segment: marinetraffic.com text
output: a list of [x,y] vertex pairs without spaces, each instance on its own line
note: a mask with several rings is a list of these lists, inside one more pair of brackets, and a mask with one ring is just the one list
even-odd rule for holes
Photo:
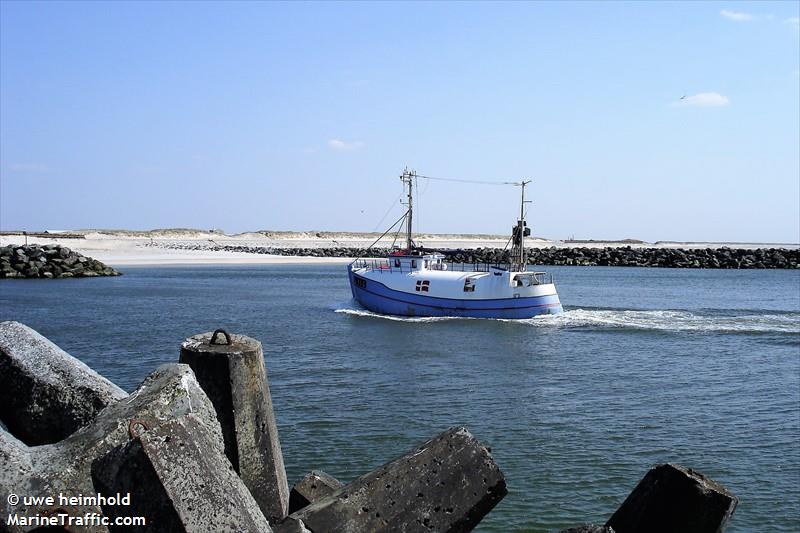
[[113,517],[98,513],[96,509],[100,507],[107,511],[116,507],[129,507],[131,503],[130,493],[110,495],[97,494],[85,495],[72,495],[60,493],[54,496],[31,496],[11,493],[5,498],[10,510],[5,522],[6,526],[37,527],[55,527],[130,526],[146,526],[146,518],[139,516],[124,516],[118,512],[113,512]]

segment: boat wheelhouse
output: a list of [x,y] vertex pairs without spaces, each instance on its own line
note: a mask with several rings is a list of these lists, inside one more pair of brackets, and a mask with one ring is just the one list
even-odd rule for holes
[[413,197],[412,188],[416,173],[407,170],[400,176],[408,190],[406,214],[397,222],[406,223],[406,247],[393,252],[385,259],[356,259],[347,267],[353,297],[366,309],[380,314],[427,317],[460,317],[522,319],[542,314],[561,313],[562,308],[551,274],[527,270],[527,258],[524,247],[524,238],[530,234],[524,215],[524,188],[527,182],[514,183],[522,187],[522,201],[519,220],[512,230],[510,264],[466,264],[447,261],[444,253],[424,249],[415,245],[411,232]]

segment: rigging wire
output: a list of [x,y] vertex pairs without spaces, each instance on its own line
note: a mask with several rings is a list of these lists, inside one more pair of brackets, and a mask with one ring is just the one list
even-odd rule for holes
[[[420,192],[418,181],[419,178],[428,180],[456,182],[463,183],[489,185],[504,185],[521,186],[529,182],[500,181],[476,180],[456,178],[452,178],[436,177],[421,175],[414,173],[414,184]],[[404,214],[364,251],[368,251],[397,225],[406,219],[410,210],[406,210]],[[401,199],[402,193],[393,202],[389,209],[384,215],[376,227],[377,229],[390,212],[395,202],[399,200],[401,204],[403,203]],[[395,233],[392,246],[394,247],[403,225],[400,225]],[[420,229],[420,217],[418,214],[417,223],[417,234],[419,234]],[[418,210],[421,210],[421,201],[419,197],[422,193],[418,192]],[[513,237],[513,235],[506,243],[503,252],[507,249]],[[523,218],[527,215],[527,209],[524,210]],[[426,192],[428,186],[426,184]]]
[[496,181],[480,180],[475,180],[456,178],[451,178],[435,177],[420,175],[417,174],[416,177],[431,180],[456,182],[477,184],[492,185],[509,185],[520,186],[521,182],[505,181],[500,182]]
[[[488,185],[504,185],[521,186],[526,183],[524,180],[520,182],[508,181],[502,181],[476,180],[457,178],[452,178],[436,177],[414,174],[414,178],[422,178],[427,180],[444,181],[464,183]],[[505,246],[503,252],[507,249],[512,239],[510,237]],[[526,207],[523,217],[524,219],[527,215],[528,211]],[[419,232],[419,223],[418,225],[418,234]]]
[[513,233],[512,235],[507,241],[503,249],[502,253],[506,253],[505,252],[508,248],[508,246],[511,242],[513,238]]
[[[364,251],[365,254],[367,252],[400,222],[406,218],[408,211],[407,211],[394,223],[379,237],[367,248]],[[351,264],[353,264],[357,260],[364,256],[362,254],[355,258]],[[399,233],[399,228],[398,231]]]
[[[403,227],[401,223],[398,227],[397,231],[395,233],[391,247],[392,249],[394,248],[398,238],[399,234]],[[408,214],[408,210],[405,215],[401,218],[401,220],[405,220]]]
[[401,198],[403,193],[401,192],[392,202],[392,203],[387,210],[383,216],[372,231],[373,233],[377,231],[381,226],[386,218],[390,213],[396,205],[396,204]]

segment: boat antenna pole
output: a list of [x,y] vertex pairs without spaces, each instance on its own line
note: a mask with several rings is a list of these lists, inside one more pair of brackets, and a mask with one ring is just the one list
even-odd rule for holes
[[526,181],[523,180],[521,183],[521,195],[520,218],[521,223],[520,232],[520,270],[523,270],[526,263],[525,259],[524,236],[524,230],[525,224],[524,217],[525,191]]
[[407,211],[406,225],[407,225],[406,247],[409,254],[412,252],[413,243],[412,236],[413,200],[412,188],[413,186],[413,181],[416,177],[416,171],[405,168],[401,176],[401,180],[408,186],[407,201],[408,210]]

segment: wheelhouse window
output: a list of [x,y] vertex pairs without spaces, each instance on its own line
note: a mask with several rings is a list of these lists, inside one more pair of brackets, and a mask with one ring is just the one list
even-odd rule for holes
[[418,268],[417,267],[417,263],[416,259],[412,259],[411,262],[411,267],[414,269]]
[[430,281],[428,280],[418,280],[416,283],[416,291],[419,292],[429,292]]

